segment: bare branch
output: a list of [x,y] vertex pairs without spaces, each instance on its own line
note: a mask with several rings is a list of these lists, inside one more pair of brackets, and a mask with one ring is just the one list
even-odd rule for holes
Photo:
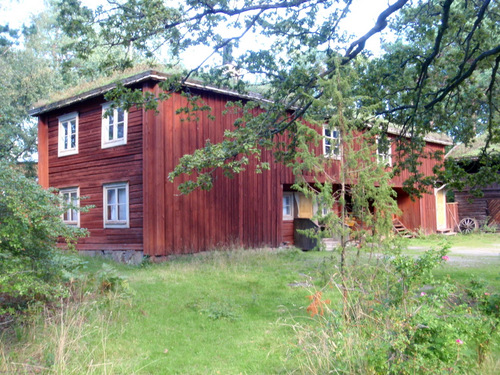
[[448,85],[444,88],[439,91],[439,95],[434,99],[425,105],[423,106],[426,110],[430,109],[435,105],[443,100],[447,94],[456,88],[461,83],[466,79],[472,75],[476,68],[479,62],[491,56],[494,56],[500,54],[500,44],[494,48],[484,52],[471,62],[469,69],[462,75],[454,78],[453,82]]
[[367,40],[374,35],[382,31],[387,25],[387,18],[400,9],[409,1],[407,0],[398,0],[397,2],[390,6],[380,14],[378,18],[374,27],[364,35],[360,38],[352,43],[347,50],[345,54],[345,58],[349,61],[356,57],[364,48]]

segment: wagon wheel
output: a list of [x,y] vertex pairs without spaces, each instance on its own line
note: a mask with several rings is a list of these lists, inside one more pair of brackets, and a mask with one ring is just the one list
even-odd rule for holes
[[474,231],[478,228],[478,224],[476,220],[473,218],[465,218],[461,220],[459,224],[459,228],[460,232],[467,234],[468,234]]

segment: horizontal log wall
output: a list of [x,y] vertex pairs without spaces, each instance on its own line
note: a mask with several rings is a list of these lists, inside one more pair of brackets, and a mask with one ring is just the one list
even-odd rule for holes
[[500,186],[497,184],[493,184],[482,189],[483,195],[482,197],[476,197],[468,191],[463,191],[461,192],[455,191],[455,200],[458,204],[459,219],[468,218],[474,218],[482,224],[487,223],[491,215],[489,211],[488,204],[489,201],[495,199],[500,199]]
[[[44,116],[40,119],[39,134],[46,134],[47,138],[40,137],[42,153],[48,155],[40,160],[44,185],[57,188],[80,187],[80,197],[89,197],[82,200],[80,204],[96,206],[88,212],[80,214],[80,226],[89,230],[90,236],[79,240],[77,247],[80,250],[142,250],[143,243],[142,164],[142,110],[131,109],[128,115],[128,127],[127,144],[104,149],[101,148],[101,133],[102,111],[101,104],[105,102],[102,96],[78,105],[69,106],[62,110],[52,112],[48,118]],[[103,184],[113,182],[129,182],[129,190],[130,228],[103,228]],[[78,154],[58,157],[58,116],[77,111],[79,118],[79,149]],[[48,122],[45,130],[45,120]],[[48,139],[47,146],[44,139]]]

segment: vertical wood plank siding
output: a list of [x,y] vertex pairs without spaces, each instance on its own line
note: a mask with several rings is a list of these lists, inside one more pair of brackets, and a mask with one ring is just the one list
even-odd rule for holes
[[[255,173],[255,161],[251,160],[247,170],[231,179],[227,178],[219,170],[214,173],[214,188],[210,191],[196,191],[186,196],[180,195],[177,188],[180,183],[186,181],[188,177],[184,176],[177,179],[173,184],[168,181],[168,175],[178,163],[181,156],[190,153],[206,144],[207,139],[213,143],[222,141],[225,129],[230,129],[238,115],[230,113],[223,115],[226,103],[233,98],[204,91],[197,92],[205,103],[212,108],[211,114],[216,117],[215,121],[208,118],[207,113],[200,113],[188,120],[185,115],[176,115],[175,110],[188,104],[186,98],[177,94],[160,104],[160,111],[158,116],[151,111],[144,113],[143,161],[144,169],[143,181],[144,187],[144,252],[149,255],[160,256],[171,254],[190,253],[233,245],[249,247],[266,246],[278,246],[281,242],[281,167],[272,162],[273,153],[265,151],[262,160],[271,162],[271,170],[259,174]],[[143,91],[157,91],[155,85],[145,85]]]
[[[283,240],[289,240],[293,226],[283,225],[282,214],[283,185],[291,186],[296,179],[291,170],[274,162],[272,151],[263,151],[262,160],[270,163],[270,170],[255,174],[256,161],[252,159],[245,171],[231,179],[225,178],[220,170],[214,172],[214,188],[210,191],[198,191],[186,196],[180,195],[177,188],[180,183],[197,176],[182,176],[173,183],[168,182],[168,175],[179,162],[180,157],[204,146],[207,140],[213,143],[222,141],[225,129],[231,129],[238,115],[233,113],[223,114],[227,102],[235,99],[224,94],[192,89],[212,110],[215,120],[210,120],[206,113],[199,113],[196,119],[187,119],[185,115],[176,115],[176,110],[187,105],[187,99],[178,93],[159,104],[158,112],[133,109],[129,111],[127,145],[101,149],[102,96],[56,110],[39,118],[40,183],[58,188],[79,187],[81,196],[90,197],[82,202],[96,207],[81,215],[81,226],[89,229],[90,236],[79,241],[78,250],[143,250],[145,254],[153,256],[197,252],[232,245],[248,247],[279,246]],[[129,182],[130,202],[130,229],[103,229],[103,183]],[[79,151],[77,155],[57,157],[58,117],[74,111],[79,112]],[[419,211],[419,220],[413,225],[431,229],[435,227],[435,201],[433,195],[427,195],[418,203],[405,203],[412,209]],[[158,93],[158,82],[150,80],[142,84],[143,91]],[[426,174],[431,173],[435,160],[422,158],[421,170]],[[407,175],[403,174],[393,179],[394,187],[400,187]],[[339,163],[333,161],[328,174],[338,175]],[[428,151],[442,150],[445,146],[429,144]],[[322,154],[322,145],[318,144],[316,151]],[[311,181],[313,176],[304,176]]]
[[50,187],[49,180],[49,149],[48,126],[48,120],[46,115],[41,115],[38,121],[38,181],[41,186],[46,189]]
[[[89,230],[90,236],[79,240],[77,248],[81,250],[142,250],[143,218],[142,183],[142,112],[132,108],[128,115],[128,129],[127,144],[105,149],[101,149],[101,131],[102,109],[101,104],[105,102],[102,96],[86,102],[82,105],[75,105],[49,113],[47,130],[48,148],[48,186],[59,188],[80,187],[80,197],[89,197],[81,201],[82,205],[95,205],[89,212],[81,214],[80,226]],[[129,182],[129,192],[130,228],[118,229],[103,229],[103,184],[114,182]],[[79,137],[78,154],[58,157],[58,116],[77,111],[79,118]],[[43,125],[39,127],[40,141],[43,156],[44,140],[44,115],[40,120]],[[46,167],[43,157],[40,161],[42,175]]]

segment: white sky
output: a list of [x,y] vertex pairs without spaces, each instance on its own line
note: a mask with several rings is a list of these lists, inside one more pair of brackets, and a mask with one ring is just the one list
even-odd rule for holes
[[[375,23],[376,19],[381,12],[386,9],[389,3],[394,3],[396,0],[354,0],[352,5],[350,19],[345,20],[345,27],[358,36],[360,36],[367,32]],[[9,23],[12,29],[21,27],[23,23],[28,24],[31,16],[38,14],[45,8],[45,0],[0,0],[0,24]],[[200,52],[199,46],[196,54],[190,54],[184,58],[184,64],[188,67],[195,66],[201,62],[207,55]],[[370,39],[367,43],[366,48],[376,54],[380,49],[380,39],[378,35]],[[95,8],[98,4],[105,4],[106,0],[82,0],[83,4],[91,8]],[[210,50],[207,47],[207,54]]]

